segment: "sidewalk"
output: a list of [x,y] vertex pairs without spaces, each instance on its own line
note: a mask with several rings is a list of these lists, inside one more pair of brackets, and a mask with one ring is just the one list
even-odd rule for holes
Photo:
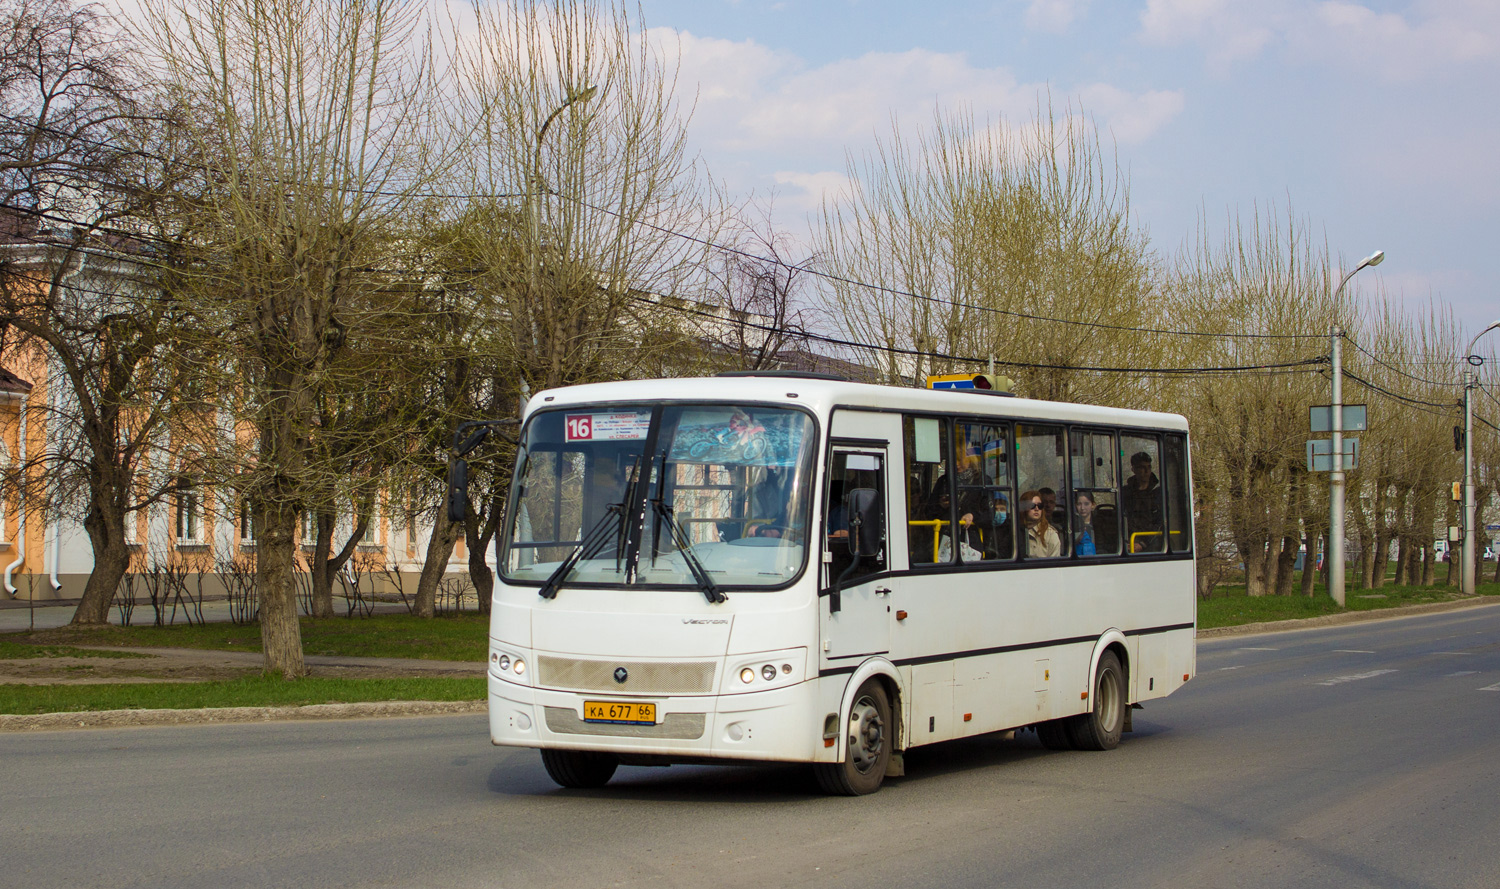
[[[67,625],[72,619],[80,600],[74,599],[46,600],[33,605],[26,599],[10,599],[0,592],[0,633],[58,628]],[[205,622],[218,623],[231,621],[228,599],[205,599],[201,606]],[[132,617],[131,626],[152,626],[155,616],[148,601],[137,602]],[[375,608],[376,613],[405,613],[406,607],[398,602],[376,601]],[[189,612],[184,606],[178,605],[173,625],[186,624]],[[119,608],[111,607],[110,623],[119,624]],[[335,614],[342,616],[342,600],[335,599]],[[170,605],[166,610],[167,617],[173,616]]]

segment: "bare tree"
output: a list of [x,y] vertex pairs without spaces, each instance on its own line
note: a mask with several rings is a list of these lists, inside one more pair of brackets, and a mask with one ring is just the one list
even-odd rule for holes
[[173,138],[175,113],[142,87],[149,82],[112,24],[91,6],[74,7],[62,0],[25,0],[6,8],[0,30],[0,194],[11,237],[0,258],[0,346],[10,357],[31,355],[33,366],[46,368],[49,398],[31,408],[47,426],[53,445],[17,469],[14,481],[37,490],[28,503],[53,503],[60,515],[82,515],[95,563],[74,616],[74,624],[103,624],[129,562],[126,527],[138,514],[172,495],[187,475],[144,471],[172,461],[161,449],[193,439],[201,432],[182,373],[197,360],[174,339],[192,311],[163,292],[161,260],[173,254],[171,235],[155,231],[149,221],[162,209],[162,195],[181,179]]
[[229,475],[252,504],[257,531],[261,629],[267,668],[290,679],[305,673],[293,582],[297,518],[333,468],[321,461],[313,443],[318,394],[359,385],[360,362],[348,360],[364,326],[384,320],[382,304],[371,297],[392,275],[381,260],[431,181],[445,149],[434,120],[442,115],[441,91],[435,89],[422,27],[425,6],[412,0],[348,0],[311,4],[286,0],[146,0],[139,30],[175,92],[195,111],[191,135],[204,181],[195,214],[205,222],[186,287],[215,322],[196,331],[227,358],[228,384],[242,393],[243,421],[254,429],[254,455]]

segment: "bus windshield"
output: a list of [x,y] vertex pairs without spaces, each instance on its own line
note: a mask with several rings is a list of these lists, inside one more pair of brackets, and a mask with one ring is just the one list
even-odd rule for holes
[[543,584],[543,595],[553,595],[562,584],[700,588],[716,602],[716,587],[747,589],[781,587],[801,573],[807,556],[815,433],[812,418],[801,410],[748,404],[677,404],[615,408],[564,408],[535,414],[524,429],[501,566],[505,580]]

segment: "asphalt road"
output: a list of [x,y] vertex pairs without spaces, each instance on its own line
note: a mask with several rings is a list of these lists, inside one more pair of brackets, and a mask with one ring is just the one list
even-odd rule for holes
[[479,716],[0,734],[0,887],[607,887],[875,886],[1500,887],[1500,741],[1500,605],[1457,612],[1348,626],[1201,642],[1198,677],[1181,692],[1136,714],[1134,733],[1111,753],[1046,752],[1026,733],[1014,741],[981,738],[913,751],[906,774],[866,799],[824,798],[802,768],[623,768],[603,791],[562,791],[549,782],[534,751],[492,749]]

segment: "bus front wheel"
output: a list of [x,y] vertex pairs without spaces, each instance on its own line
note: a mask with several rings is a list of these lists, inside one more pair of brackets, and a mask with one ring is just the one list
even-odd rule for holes
[[607,783],[618,767],[618,760],[614,755],[579,751],[543,749],[541,755],[544,766],[550,777],[561,786],[569,788],[597,788]]
[[841,763],[819,763],[814,766],[818,782],[824,791],[831,794],[852,796],[872,793],[880,787],[892,757],[893,724],[889,699],[882,682],[870,678],[859,687],[845,721],[845,757]]
[[1069,735],[1075,747],[1082,750],[1110,750],[1118,746],[1123,728],[1126,703],[1124,673],[1118,658],[1114,652],[1107,651],[1101,655],[1096,672],[1092,693],[1092,706],[1089,712],[1072,718],[1067,725]]

